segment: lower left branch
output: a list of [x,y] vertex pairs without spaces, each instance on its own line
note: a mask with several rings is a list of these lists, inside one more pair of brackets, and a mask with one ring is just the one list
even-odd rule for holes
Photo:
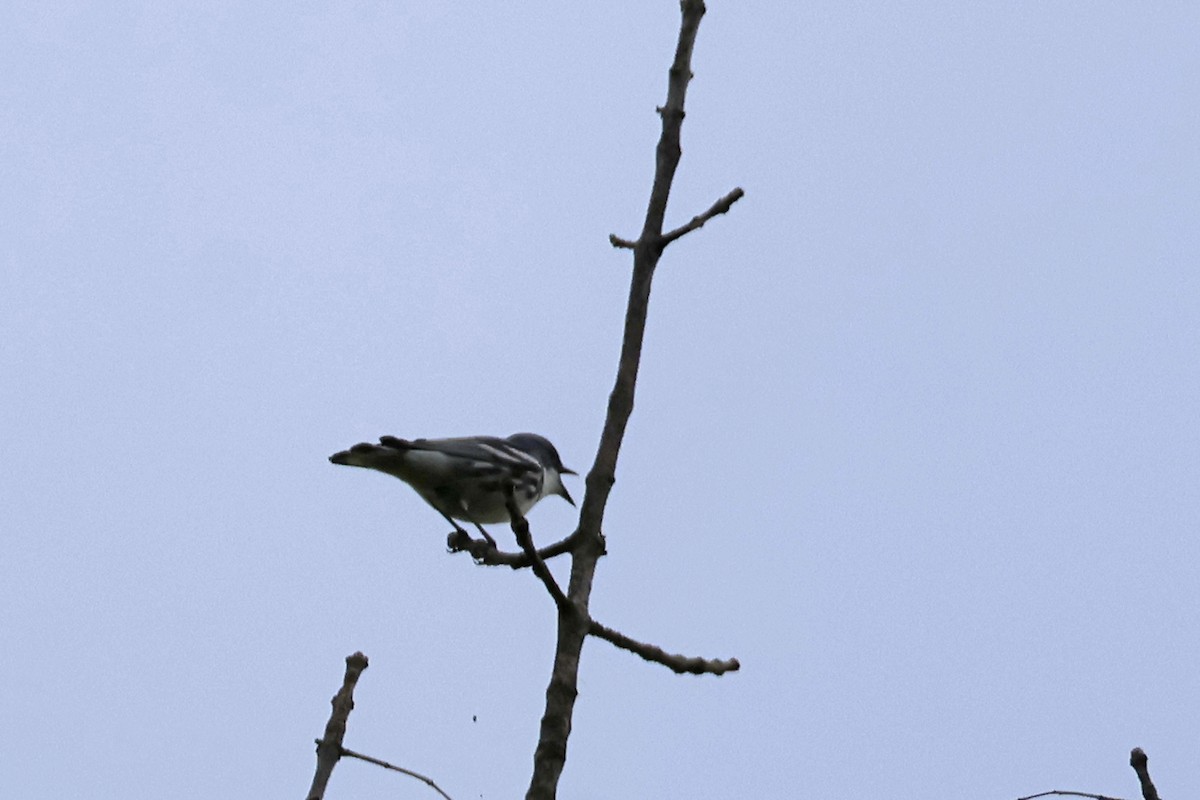
[[342,754],[342,743],[344,739],[349,713],[354,708],[353,692],[361,673],[368,667],[368,659],[362,652],[356,652],[346,658],[346,670],[342,686],[331,700],[332,708],[331,715],[326,725],[324,736],[317,744],[317,765],[312,785],[307,796],[307,800],[323,800],[325,789],[334,767]]
[[361,673],[368,667],[368,658],[359,651],[346,658],[346,670],[342,686],[331,700],[332,712],[325,728],[324,738],[317,740],[317,765],[312,785],[307,795],[307,800],[323,800],[326,788],[334,767],[340,758],[344,756],[358,759],[413,777],[427,784],[446,800],[452,800],[433,780],[419,773],[346,749],[343,745],[349,714],[354,707],[353,692]]

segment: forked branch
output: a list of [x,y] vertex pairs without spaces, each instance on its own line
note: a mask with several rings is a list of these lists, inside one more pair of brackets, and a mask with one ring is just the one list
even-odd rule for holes
[[382,760],[346,749],[343,745],[349,714],[354,707],[353,692],[359,678],[368,665],[368,660],[362,652],[356,652],[346,658],[346,670],[342,686],[331,701],[333,708],[322,739],[316,740],[318,761],[312,785],[307,795],[307,800],[323,800],[327,784],[334,768],[340,758],[347,757],[358,759],[418,779],[436,791],[446,800],[452,800],[433,780],[422,774],[394,765]]
[[342,755],[342,743],[344,739],[349,714],[354,707],[353,692],[360,675],[368,667],[368,660],[362,652],[356,652],[346,658],[346,669],[342,686],[331,700],[332,708],[331,715],[325,727],[324,737],[317,741],[317,766],[307,800],[322,800],[328,781],[337,762]]
[[[588,609],[597,561],[604,550],[602,523],[616,473],[616,466],[633,405],[645,330],[653,274],[663,250],[663,223],[672,182],[681,155],[680,138],[687,87],[692,76],[691,57],[699,25],[706,9],[703,0],[681,0],[681,26],[673,61],[669,70],[667,100],[660,112],[662,128],[656,151],[655,172],[642,231],[636,242],[620,241],[633,250],[634,260],[616,380],[610,398],[597,455],[587,475],[579,525],[571,555],[571,573],[567,597],[578,613],[558,615],[558,638],[534,762],[533,774],[526,800],[553,800],[565,761],[578,681],[579,659],[584,639],[593,631]],[[716,213],[722,213],[720,201],[709,216],[697,216],[692,231]],[[629,638],[609,632],[624,645],[640,645]],[[643,646],[640,652],[667,655],[659,649]],[[737,191],[727,196],[729,205],[742,195]]]
[[[660,251],[674,241],[689,233],[702,227],[708,221],[718,215],[725,214],[731,209],[732,205],[744,196],[744,192],[740,187],[736,187],[717,201],[707,210],[701,214],[693,217],[688,223],[662,235],[652,245]],[[638,242],[626,239],[610,233],[609,240],[613,247],[621,249],[636,249]]]

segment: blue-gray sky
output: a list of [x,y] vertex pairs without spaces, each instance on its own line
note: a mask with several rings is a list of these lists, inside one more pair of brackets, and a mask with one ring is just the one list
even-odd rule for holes
[[[456,800],[519,796],[528,780],[553,645],[553,605],[535,579],[444,554],[445,523],[399,481],[328,465],[327,454],[363,439],[539,430],[582,472],[591,464],[615,367],[630,259],[605,238],[639,230],[679,11],[663,3],[16,3],[0,24],[0,441],[8,466],[0,486],[6,556],[0,564],[0,747],[11,797],[301,796],[346,654],[369,654],[347,745],[433,775]],[[604,623],[686,654],[740,657],[743,671],[723,678],[680,678],[597,641],[587,643],[562,797],[1016,796],[1053,788],[1136,796],[1128,749],[1144,746],[1164,797],[1196,796],[1200,716],[1200,413],[1200,7],[1193,3],[713,3],[700,31],[670,223],[681,223],[737,184],[748,193],[732,212],[670,248],[657,276],[637,401],[606,523],[610,554],[599,568],[592,609]],[[424,786],[349,762],[336,771],[330,797],[431,797]],[[530,515],[536,538],[546,542],[572,530],[571,508],[552,498]]]

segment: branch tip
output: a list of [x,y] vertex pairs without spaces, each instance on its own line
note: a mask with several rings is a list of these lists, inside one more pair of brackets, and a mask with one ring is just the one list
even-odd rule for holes
[[1157,790],[1150,777],[1148,770],[1148,756],[1140,747],[1136,747],[1131,751],[1130,764],[1137,774],[1143,795],[1143,800],[1160,800]]
[[595,621],[590,620],[588,633],[609,642],[619,648],[632,652],[646,660],[664,665],[678,674],[712,674],[717,676],[740,669],[740,663],[737,658],[725,659],[706,659],[667,653],[662,648],[635,640]]
[[704,226],[706,222],[716,216],[727,213],[735,203],[743,197],[745,193],[740,187],[736,187],[714,203],[711,207],[701,214],[692,218],[689,222],[663,235],[660,246],[665,246],[687,234]]
[[342,686],[331,700],[332,710],[326,725],[323,738],[317,741],[317,764],[312,785],[307,796],[308,800],[322,800],[328,782],[333,770],[343,753],[342,743],[345,735],[349,714],[354,709],[353,692],[359,678],[368,665],[368,658],[360,651],[346,657],[346,667]]

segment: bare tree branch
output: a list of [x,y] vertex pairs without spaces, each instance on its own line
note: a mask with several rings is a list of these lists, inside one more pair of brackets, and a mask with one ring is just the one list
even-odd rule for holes
[[368,667],[368,658],[359,651],[346,658],[346,669],[342,686],[331,700],[332,708],[331,715],[326,726],[323,739],[317,741],[317,765],[312,784],[306,800],[322,800],[328,781],[337,762],[343,753],[342,743],[344,738],[349,714],[354,707],[353,692],[360,675]]
[[[1148,758],[1145,752],[1140,748],[1135,748],[1131,751],[1130,764],[1137,774],[1141,787],[1143,800],[1160,800],[1157,790],[1148,773]],[[1034,800],[1038,798],[1049,796],[1065,796],[1089,798],[1093,800],[1119,800],[1121,799],[1098,794],[1059,790],[1052,790],[1016,799],[1020,800]]]
[[694,217],[686,224],[663,235],[660,241],[660,247],[664,247],[679,238],[702,227],[710,219],[715,216],[727,213],[735,202],[744,196],[744,192],[739,186],[720,199],[711,207],[700,215]]
[[452,800],[433,780],[421,774],[348,749],[343,746],[349,714],[354,709],[353,692],[359,678],[368,665],[368,658],[359,651],[346,658],[346,670],[342,686],[331,700],[333,708],[322,739],[315,740],[317,747],[318,762],[312,786],[306,800],[323,800],[326,787],[336,763],[343,756],[359,759],[412,777],[424,782],[448,800]]
[[1143,800],[1160,800],[1157,790],[1152,781],[1148,772],[1148,756],[1140,747],[1136,747],[1131,751],[1130,764],[1137,774],[1142,789]]
[[565,615],[572,614],[575,609],[564,593],[545,563],[539,556],[534,546],[527,521],[520,512],[514,497],[514,487],[510,484],[506,487],[505,498],[507,510],[510,516],[512,530],[516,536],[518,543],[531,562],[533,572],[543,583],[558,607],[560,614]]
[[[701,214],[692,218],[688,223],[660,236],[654,244],[660,251],[674,241],[691,232],[700,228],[713,217],[722,214],[727,213],[735,202],[745,195],[741,188],[737,187],[721,198],[707,210]],[[636,249],[638,242],[626,239],[610,233],[609,240],[614,248]]]
[[422,781],[436,791],[447,800],[453,800],[433,780],[419,773],[392,764],[388,762],[349,750],[343,747],[340,752],[342,756],[354,758],[391,770],[395,771]]
[[674,59],[669,71],[667,100],[660,112],[663,127],[656,150],[656,168],[642,232],[635,244],[613,237],[614,246],[632,246],[634,261],[618,368],[595,461],[586,478],[577,541],[573,549],[567,596],[579,613],[558,615],[558,639],[534,761],[534,769],[526,800],[553,800],[565,760],[577,688],[579,654],[591,626],[588,609],[597,560],[604,551],[602,523],[615,475],[617,460],[633,406],[653,274],[662,250],[660,243],[670,189],[681,154],[680,137],[687,87],[691,77],[691,57],[699,25],[706,9],[703,0],[681,0],[681,24]]
[[710,674],[719,675],[740,669],[740,663],[736,658],[724,660],[692,657],[668,653],[659,647],[637,641],[591,619],[589,633],[613,644],[618,647],[634,653],[646,660],[661,664],[680,674]]
[[1038,798],[1049,796],[1068,796],[1090,798],[1093,800],[1121,800],[1121,798],[1110,797],[1103,795],[1070,791],[1058,790],[1052,790],[1020,798],[1016,800],[1034,800]]
[[[477,564],[484,566],[508,566],[514,569],[527,568],[533,565],[527,553],[511,553],[499,550],[489,542],[483,539],[473,539],[464,533],[456,531],[450,533],[447,538],[447,547],[450,552],[469,552]],[[577,540],[578,535],[576,531],[558,542],[536,551],[542,561],[570,552]]]

